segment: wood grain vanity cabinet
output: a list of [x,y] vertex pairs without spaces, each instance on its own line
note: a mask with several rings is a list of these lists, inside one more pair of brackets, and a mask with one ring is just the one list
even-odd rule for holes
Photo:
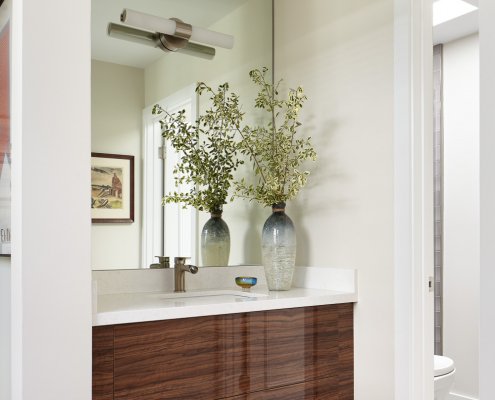
[[304,400],[308,399],[329,400],[353,400],[353,304],[347,303],[331,305],[180,319],[96,327],[93,328],[93,400],[206,400],[221,399],[244,400]]

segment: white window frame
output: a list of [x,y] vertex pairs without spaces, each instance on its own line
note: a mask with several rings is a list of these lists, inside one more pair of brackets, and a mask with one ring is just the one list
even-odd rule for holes
[[[146,268],[152,263],[156,262],[155,256],[170,256],[172,263],[173,257],[180,256],[191,257],[191,263],[197,263],[197,211],[191,207],[183,208],[181,204],[170,204],[162,205],[161,199],[165,193],[186,188],[176,188],[172,170],[178,159],[177,155],[171,145],[162,138],[159,120],[161,116],[152,114],[153,105],[143,110],[143,214],[142,249],[142,267]],[[196,85],[190,85],[157,102],[162,108],[172,113],[185,109],[187,122],[196,121],[198,111],[197,96],[195,89]],[[160,152],[165,155],[165,160],[159,157]]]

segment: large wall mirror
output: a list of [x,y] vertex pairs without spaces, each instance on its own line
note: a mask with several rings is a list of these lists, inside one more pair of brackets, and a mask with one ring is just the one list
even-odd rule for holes
[[[201,80],[214,87],[226,81],[240,97],[247,119],[256,118],[254,107],[255,90],[249,79],[248,73],[251,69],[265,67],[272,68],[272,0],[92,0],[92,152],[134,156],[134,223],[93,223],[92,228],[92,268],[100,269],[147,268],[151,262],[149,256],[193,256],[193,262],[198,264],[197,239],[202,226],[210,216],[204,212],[196,212],[190,220],[191,254],[168,254],[165,246],[160,250],[162,238],[175,235],[176,225],[173,221],[173,208],[168,209],[165,218],[143,211],[146,207],[161,207],[161,187],[151,189],[146,182],[150,181],[145,159],[146,135],[150,133],[146,126],[150,119],[150,109],[155,104],[192,88]],[[120,23],[120,14],[124,8],[167,18],[178,18],[187,23],[234,36],[234,47],[230,49],[216,48],[216,54],[211,60],[182,53],[165,53],[159,49],[107,36],[108,23]],[[225,206],[224,215],[231,230],[231,243],[230,264],[260,264],[260,229],[269,212],[254,204],[238,200]],[[156,224],[156,219],[160,219],[161,237],[149,237],[149,224]],[[206,107],[202,98],[195,98],[194,105],[198,113]],[[145,248],[158,241],[158,247]],[[181,212],[177,205],[176,212]]]

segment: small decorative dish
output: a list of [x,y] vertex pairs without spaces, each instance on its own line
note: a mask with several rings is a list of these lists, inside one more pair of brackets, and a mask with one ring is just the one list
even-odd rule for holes
[[242,276],[240,277],[236,277],[235,279],[235,283],[242,288],[243,291],[249,291],[251,287],[256,285],[257,281],[257,277],[246,277]]

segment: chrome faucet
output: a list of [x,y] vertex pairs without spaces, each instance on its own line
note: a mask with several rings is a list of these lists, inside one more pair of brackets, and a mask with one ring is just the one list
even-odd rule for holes
[[174,257],[174,292],[185,292],[185,272],[189,272],[195,275],[198,271],[198,267],[193,265],[186,265],[185,260],[190,257]]

